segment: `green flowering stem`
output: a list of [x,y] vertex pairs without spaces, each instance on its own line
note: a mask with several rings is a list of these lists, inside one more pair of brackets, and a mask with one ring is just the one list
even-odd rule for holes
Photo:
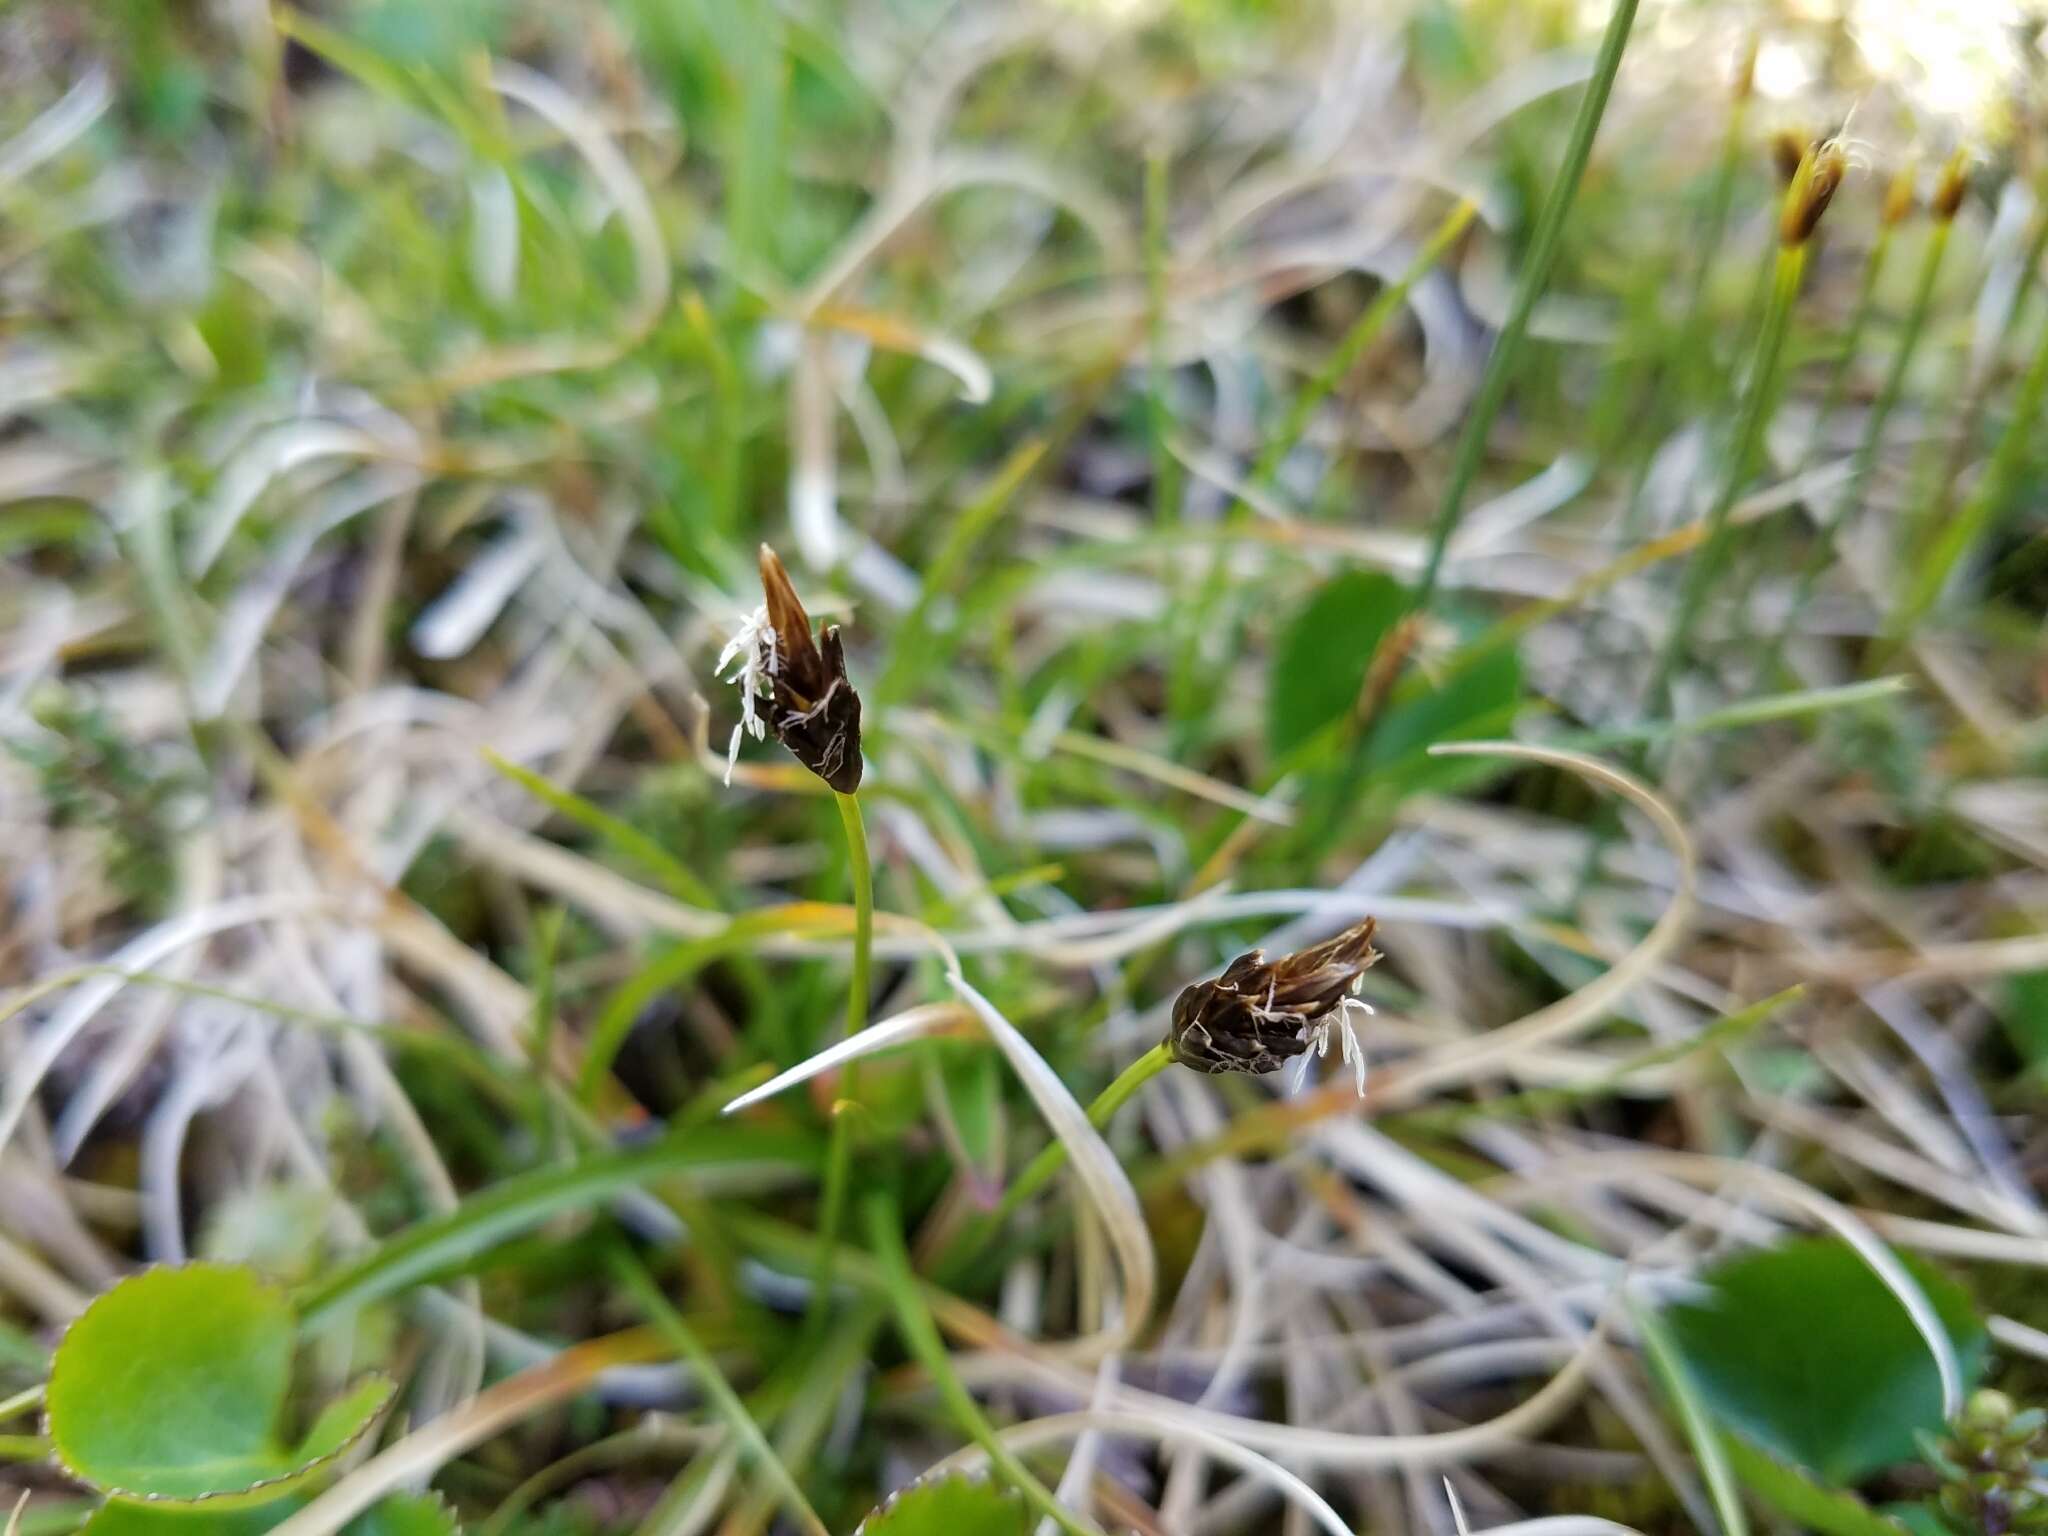
[[[974,1219],[950,1244],[940,1272],[949,1273],[962,1256],[976,1251],[986,1236],[1001,1227],[1025,1202],[1041,1191],[1068,1158],[1065,1142],[1053,1140],[1040,1152],[1009,1185],[995,1209]],[[1133,1061],[1091,1102],[1086,1113],[1090,1124],[1100,1131],[1137,1091],[1174,1061],[1170,1045],[1164,1040]]]
[[[1086,1113],[1091,1124],[1100,1131],[1139,1088],[1173,1062],[1171,1047],[1163,1041],[1130,1063],[1091,1103]],[[989,1220],[998,1226],[1043,1188],[1067,1159],[1066,1143],[1056,1140],[1049,1143],[1009,1186]]]
[[[850,1174],[852,1134],[860,1064],[857,1059],[845,1064],[841,1094],[833,1109],[820,1216],[821,1243],[818,1268],[807,1312],[807,1324],[822,1323],[830,1293],[839,1234],[844,1222]],[[855,944],[844,1035],[858,1034],[866,1025],[870,992],[873,915],[872,874],[862,815],[856,795],[833,791],[846,837],[854,893]]]
[[878,1191],[865,1203],[870,1242],[881,1272],[881,1281],[895,1309],[899,1331],[910,1353],[929,1372],[943,1402],[964,1431],[986,1452],[994,1469],[1036,1509],[1072,1536],[1103,1536],[1091,1523],[1080,1520],[1009,1450],[954,1370],[943,1339],[920,1290],[901,1236],[899,1213],[891,1195]]
[[1954,517],[1942,524],[1930,550],[1912,564],[1903,597],[1890,618],[1876,659],[1889,661],[1940,596],[1957,566],[2003,513],[2018,485],[2048,386],[2048,337],[2044,337],[2022,382],[2010,416],[1986,466],[1971,493]]
[[1902,391],[1904,381],[1919,344],[1949,240],[1952,224],[1944,219],[1936,223],[1925,249],[1902,332],[1878,395],[1869,411],[1848,475],[1799,576],[1790,608],[1768,649],[1767,661],[1774,661],[1784,645],[1809,593],[1834,551],[1836,540],[1851,510],[1859,503],[1871,473],[1884,429]]
[[1445,553],[1462,515],[1467,494],[1484,457],[1492,424],[1504,401],[1533,312],[1554,267],[1568,215],[1584,173],[1636,14],[1637,0],[1616,0],[1555,181],[1538,219],[1505,319],[1460,436],[1412,607],[1425,611],[1433,598]]
[[1701,544],[1689,564],[1681,588],[1677,611],[1653,672],[1650,693],[1653,702],[1663,698],[1684,655],[1694,625],[1728,555],[1731,511],[1756,459],[1777,400],[1781,359],[1790,317],[1805,269],[1807,244],[1781,244],[1768,306],[1763,320],[1726,477],[1707,516]]
[[831,1536],[828,1530],[765,1435],[755,1417],[727,1379],[709,1351],[630,1251],[620,1244],[606,1254],[611,1270],[656,1330],[689,1365],[707,1399],[807,1536]]

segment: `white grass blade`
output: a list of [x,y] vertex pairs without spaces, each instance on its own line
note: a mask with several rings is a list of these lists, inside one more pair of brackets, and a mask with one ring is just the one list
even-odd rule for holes
[[721,1114],[733,1114],[768,1100],[797,1085],[853,1061],[957,1025],[974,1015],[957,1004],[941,1003],[916,1007],[877,1023],[830,1046],[754,1088],[741,1094],[724,1106]]
[[1829,1197],[1796,1178],[1765,1165],[1684,1152],[1649,1149],[1619,1149],[1594,1155],[1560,1157],[1545,1166],[1545,1179],[1623,1179],[1642,1174],[1660,1174],[1712,1190],[1734,1181],[1830,1229],[1859,1255],[1902,1306],[1936,1364],[1942,1386],[1944,1418],[1953,1418],[1962,1407],[1962,1377],[1951,1339],[1921,1287],[1862,1219]]
[[955,969],[947,980],[978,1015],[1023,1082],[1056,1137],[1066,1146],[1070,1163],[1103,1224],[1122,1271],[1124,1291],[1120,1316],[1101,1334],[1068,1347],[1085,1358],[1124,1351],[1135,1341],[1149,1318],[1157,1292],[1157,1259],[1135,1190],[1115,1156],[1064,1083],[1023,1035]]
[[136,973],[148,970],[173,953],[231,928],[283,918],[311,916],[332,908],[332,900],[320,896],[262,894],[231,899],[160,924],[138,936],[110,959],[111,972],[96,968],[73,995],[31,1039],[21,1058],[10,1064],[0,1102],[0,1149],[11,1140],[31,1099],[63,1051]]
[[[1212,1432],[1140,1410],[1090,1409],[1048,1416],[997,1430],[1006,1447],[1021,1450],[1072,1439],[1093,1431],[1194,1447],[1270,1486],[1308,1513],[1320,1528],[1332,1536],[1352,1536],[1351,1529],[1319,1493],[1296,1474],[1265,1455]],[[987,1451],[973,1445],[951,1455],[928,1470],[920,1481],[958,1473],[977,1473],[987,1466]]]
[[1376,1106],[1410,1104],[1431,1089],[1504,1067],[1517,1052],[1555,1043],[1600,1020],[1624,994],[1647,977],[1675,946],[1690,923],[1696,905],[1697,854],[1689,834],[1667,804],[1637,778],[1583,753],[1511,742],[1438,743],[1429,750],[1432,756],[1507,756],[1538,762],[1575,772],[1623,796],[1645,812],[1663,835],[1678,863],[1677,887],[1669,904],[1643,940],[1603,975],[1564,998],[1476,1039],[1455,1042],[1382,1076]]

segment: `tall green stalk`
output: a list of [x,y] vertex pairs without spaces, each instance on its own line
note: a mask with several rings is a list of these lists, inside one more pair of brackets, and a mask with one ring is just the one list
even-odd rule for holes
[[[1234,497],[1223,515],[1226,523],[1238,523],[1252,513],[1250,496],[1273,485],[1284,462],[1299,444],[1316,411],[1362,361],[1388,323],[1400,310],[1418,283],[1439,264],[1476,215],[1477,205],[1464,199],[1446,214],[1399,277],[1379,292],[1295,398],[1283,420],[1266,439],[1246,481],[1245,492]],[[1215,543],[1199,594],[1178,606],[1185,619],[1172,666],[1172,718],[1182,723],[1183,733],[1206,712],[1200,700],[1204,685],[1212,686],[1216,669],[1204,665],[1208,653],[1200,632],[1214,627],[1214,615],[1229,598],[1228,563],[1232,546],[1221,539]]]
[[[853,1126],[860,1065],[857,1058],[844,1067],[839,1103],[834,1106],[822,1197],[819,1228],[822,1242],[813,1290],[807,1308],[806,1327],[818,1326],[827,1313],[839,1234],[843,1226],[850,1177]],[[845,1032],[849,1037],[865,1028],[871,985],[873,898],[871,867],[861,811],[856,795],[833,792],[847,841],[855,905],[855,942]]]
[[1168,187],[1166,151],[1157,147],[1147,156],[1144,181],[1145,249],[1148,360],[1147,421],[1152,461],[1154,518],[1163,526],[1179,522],[1182,494],[1180,465],[1171,448],[1172,414],[1169,398],[1170,370],[1167,348],[1168,279],[1167,260]]
[[1850,470],[1800,572],[1788,613],[1772,638],[1767,655],[1767,668],[1778,657],[1812,588],[1834,552],[1838,534],[1865,491],[1886,424],[1898,400],[1921,338],[1953,225],[1946,219],[1936,222],[1922,258],[1901,336],[1852,458]]
[[1849,321],[1844,333],[1842,348],[1831,369],[1816,413],[1813,431],[1802,456],[1802,464],[1812,462],[1827,424],[1838,410],[1875,306],[1875,294],[1888,260],[1895,227],[1886,223],[1880,229],[1866,260]]
[[1489,433],[1510,385],[1535,304],[1546,287],[1557,256],[1567,218],[1585,170],[1635,16],[1638,0],[1616,0],[1587,86],[1579,106],[1559,171],[1540,216],[1502,327],[1461,433],[1414,602],[1416,610],[1426,609],[1433,598],[1445,552],[1463,512],[1465,500],[1486,451]]
[[[975,1252],[987,1237],[995,1232],[1064,1165],[1068,1155],[1065,1143],[1056,1139],[1048,1144],[1009,1185],[995,1209],[973,1220],[949,1246],[938,1271],[945,1276],[954,1273],[953,1265]],[[1091,1124],[1100,1131],[1138,1089],[1166,1068],[1174,1060],[1169,1044],[1162,1042],[1131,1062],[1090,1104],[1086,1113]]]
[[886,1191],[876,1191],[866,1203],[870,1243],[880,1266],[884,1285],[895,1308],[899,1330],[910,1353],[929,1372],[943,1402],[968,1435],[983,1448],[997,1473],[1019,1490],[1029,1504],[1072,1536],[1103,1536],[1099,1530],[1062,1506],[1052,1492],[1009,1450],[953,1368],[943,1340],[917,1284],[900,1231],[900,1216],[894,1201]]
[[1987,464],[1973,490],[1956,514],[1940,525],[1929,550],[1911,563],[1902,597],[1886,626],[1884,644],[1877,648],[1879,661],[1889,659],[1937,600],[1959,564],[2004,511],[2017,486],[2048,387],[2048,329],[2044,331],[2016,397],[2011,414]]
[[730,1383],[711,1354],[639,1262],[622,1244],[607,1254],[611,1270],[654,1327],[689,1365],[706,1397],[793,1518],[809,1536],[829,1536],[829,1532],[751,1412]]
[[1726,476],[1707,517],[1701,545],[1686,568],[1676,612],[1653,671],[1650,687],[1652,705],[1665,700],[1673,676],[1683,660],[1693,628],[1706,599],[1727,560],[1730,542],[1730,513],[1757,457],[1778,397],[1784,341],[1806,263],[1807,246],[1803,241],[1779,246],[1769,300],[1759,332],[1757,346]]

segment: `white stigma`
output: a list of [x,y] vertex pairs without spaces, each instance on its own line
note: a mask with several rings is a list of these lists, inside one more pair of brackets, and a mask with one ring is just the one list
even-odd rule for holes
[[[713,674],[738,686],[742,701],[742,717],[730,737],[725,783],[729,786],[736,763],[743,733],[762,740],[767,727],[756,707],[757,699],[772,696],[772,686],[763,679],[773,679],[779,672],[778,638],[764,604],[747,615],[719,655]],[[726,679],[727,667],[737,662],[738,671]]]
[[1296,1089],[1305,1086],[1313,1059],[1326,1058],[1334,1035],[1339,1043],[1341,1061],[1352,1067],[1355,1091],[1360,1098],[1364,1096],[1367,1079],[1367,1058],[1352,1017],[1353,1009],[1369,1018],[1376,1011],[1361,999],[1348,995],[1343,997],[1335,1009],[1308,1027],[1307,1041],[1310,1049],[1303,1051],[1297,1071]]

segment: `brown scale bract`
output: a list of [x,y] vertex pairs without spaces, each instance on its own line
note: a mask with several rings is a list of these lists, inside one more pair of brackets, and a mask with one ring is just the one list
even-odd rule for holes
[[760,575],[770,624],[775,632],[778,664],[771,677],[772,695],[765,717],[770,732],[805,766],[841,794],[852,794],[860,784],[864,765],[860,748],[861,700],[848,678],[839,627],[828,624],[814,640],[810,620],[779,557],[764,543],[759,552]]
[[1372,945],[1377,920],[1370,917],[1324,942],[1269,963],[1258,950],[1237,957],[1217,978],[1187,986],[1176,1000],[1167,1041],[1175,1060],[1202,1073],[1269,1073],[1308,1049],[1308,1031],[1350,997],[1359,977],[1381,957]]

